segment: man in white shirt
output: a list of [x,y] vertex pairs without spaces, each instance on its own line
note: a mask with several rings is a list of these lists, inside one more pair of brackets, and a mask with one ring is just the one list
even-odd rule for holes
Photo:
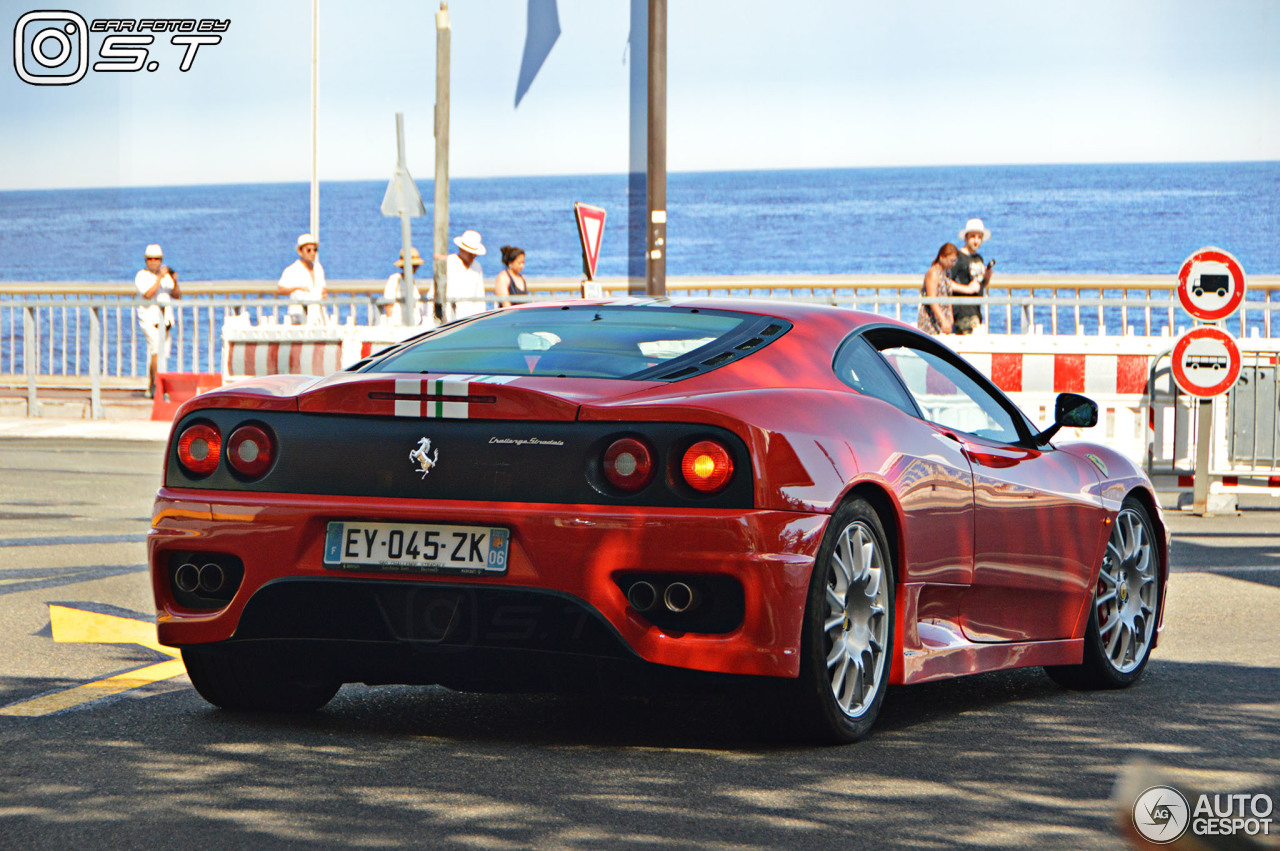
[[300,258],[284,269],[278,284],[277,294],[290,296],[291,302],[288,311],[289,321],[293,324],[323,325],[328,323],[328,314],[321,302],[327,295],[324,270],[318,259],[318,241],[309,232],[299,235],[296,246]]
[[459,251],[446,257],[447,298],[451,301],[445,308],[446,320],[461,318],[484,312],[486,308],[484,300],[485,293],[482,269],[477,258],[487,252],[481,240],[481,236],[476,230],[468,230],[453,240]]
[[177,282],[177,273],[163,263],[163,251],[159,244],[149,244],[144,251],[145,268],[135,275],[135,286],[139,295],[152,303],[136,309],[140,327],[146,338],[148,354],[148,397],[154,396],[159,357],[162,353],[167,366],[170,349],[170,334],[173,324],[172,300],[181,298],[181,292]]

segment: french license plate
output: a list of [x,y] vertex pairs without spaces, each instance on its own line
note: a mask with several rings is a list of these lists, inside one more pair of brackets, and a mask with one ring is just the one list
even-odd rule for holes
[[475,575],[501,575],[506,573],[510,530],[500,528],[430,524],[413,524],[346,521],[334,521],[327,524],[323,566],[336,569],[370,569],[397,572],[454,572]]

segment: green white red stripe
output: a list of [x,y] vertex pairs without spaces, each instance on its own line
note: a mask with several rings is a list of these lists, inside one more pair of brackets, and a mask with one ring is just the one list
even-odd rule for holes
[[[464,397],[483,394],[483,385],[505,384],[519,377],[511,375],[449,375],[440,377],[396,379],[394,390],[396,397],[408,396],[417,398],[397,398],[394,403],[394,415],[403,417],[430,418],[467,419],[470,415],[470,405]],[[460,397],[447,400],[440,397]]]

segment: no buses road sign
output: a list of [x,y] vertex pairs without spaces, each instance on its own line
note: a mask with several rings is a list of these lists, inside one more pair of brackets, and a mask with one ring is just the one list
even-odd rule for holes
[[1229,252],[1213,247],[1206,247],[1195,252],[1184,261],[1179,271],[1177,293],[1182,306],[1192,317],[1207,322],[1216,322],[1234,313],[1243,300],[1246,286],[1245,274],[1240,264]]
[[1190,395],[1205,398],[1221,395],[1234,385],[1241,371],[1241,353],[1234,338],[1227,332],[1215,327],[1200,327],[1187,332],[1176,341],[1172,356],[1172,374],[1178,386]]

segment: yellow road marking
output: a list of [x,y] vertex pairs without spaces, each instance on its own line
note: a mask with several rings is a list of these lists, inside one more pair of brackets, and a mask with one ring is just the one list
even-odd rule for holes
[[155,624],[151,622],[53,604],[49,604],[52,633],[54,642],[89,643],[127,643],[139,645],[173,657],[180,655],[179,650],[159,644]]
[[[51,628],[55,642],[136,644],[172,657],[178,657],[181,651],[158,644],[155,623],[54,604],[50,604]],[[185,674],[185,668],[180,658],[175,658],[102,679],[0,707],[0,715],[30,717],[41,716]]]
[[147,685],[162,680],[186,674],[182,659],[173,659],[65,690],[22,701],[0,708],[0,715],[31,717],[41,716]]

